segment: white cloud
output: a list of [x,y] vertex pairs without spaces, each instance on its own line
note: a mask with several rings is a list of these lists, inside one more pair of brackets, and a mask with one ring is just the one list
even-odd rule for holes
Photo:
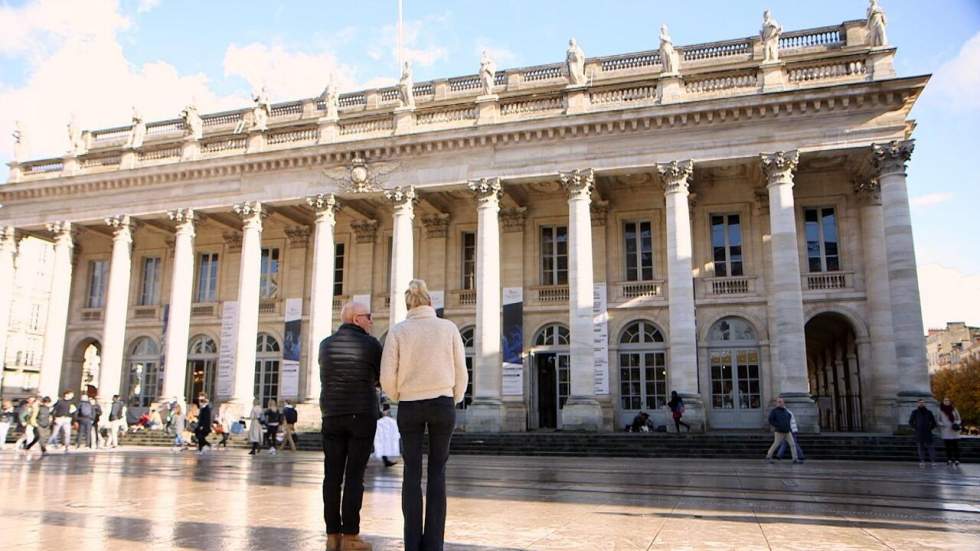
[[980,96],[977,92],[980,87],[980,31],[963,45],[957,57],[945,63],[936,71],[933,83],[933,87],[950,101],[955,107],[969,109],[980,109]]
[[[421,19],[404,21],[402,33],[403,37],[402,53],[403,59],[411,61],[414,65],[431,66],[437,62],[448,58],[448,52],[446,48],[438,44],[434,37],[439,36],[439,29],[447,26],[450,19],[449,14],[425,16]],[[388,59],[394,62],[398,59],[398,33],[396,24],[388,24],[375,31],[376,38],[373,42],[373,46],[368,49],[368,56],[377,61]]]
[[279,101],[314,96],[320,93],[328,81],[333,77],[340,91],[355,89],[354,68],[339,62],[335,55],[326,50],[315,54],[288,50],[280,45],[270,45],[259,43],[251,43],[244,46],[231,45],[227,48],[224,60],[224,71],[226,76],[237,76],[243,78],[254,91],[265,85],[273,101]]
[[501,69],[516,67],[519,62],[519,56],[511,50],[505,47],[491,45],[490,39],[480,38],[476,40],[476,46],[474,50],[475,56],[475,65],[478,67],[480,57],[485,50],[495,62],[499,71]]
[[[205,74],[182,74],[171,64],[160,61],[133,66],[127,59],[116,35],[130,24],[119,12],[118,2],[111,0],[91,0],[84,2],[40,0],[18,8],[0,8],[0,28],[15,29],[20,38],[12,39],[8,33],[0,33],[0,52],[28,61],[27,78],[22,84],[0,83],[0,158],[11,158],[11,142],[8,138],[17,118],[22,121],[32,159],[64,154],[67,142],[65,125],[73,112],[84,128],[102,128],[129,122],[130,108],[135,104],[148,119],[175,118],[181,108],[194,98],[201,110],[210,111],[245,105],[247,98],[217,95],[211,89]],[[25,48],[19,43],[23,39],[42,44],[43,48]]]
[[146,13],[154,9],[160,4],[161,0],[140,0],[137,9],[137,13]]
[[924,328],[937,327],[944,327],[947,321],[963,321],[975,325],[980,324],[980,275],[965,274],[955,269],[936,264],[927,264],[918,266],[918,271]]
[[911,206],[916,207],[928,207],[947,202],[953,198],[953,193],[949,192],[937,192],[911,198],[910,201]]

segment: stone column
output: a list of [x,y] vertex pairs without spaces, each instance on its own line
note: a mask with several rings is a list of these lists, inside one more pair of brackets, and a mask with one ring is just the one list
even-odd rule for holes
[[703,401],[698,391],[698,375],[696,325],[692,264],[693,256],[689,203],[689,185],[693,170],[693,161],[688,160],[659,164],[657,168],[665,186],[669,317],[669,390],[676,390],[685,402],[685,418],[694,430],[703,430],[705,426],[705,415]]
[[896,408],[897,426],[904,427],[918,399],[932,401],[925,346],[925,341],[907,187],[905,167],[914,149],[914,139],[873,145],[873,157],[879,180],[883,207],[885,248],[891,306],[893,334],[898,368],[897,376],[898,388]]
[[407,311],[404,294],[412,278],[414,249],[413,226],[415,192],[412,186],[404,188],[400,187],[385,192],[385,197],[393,203],[394,211],[393,237],[392,241],[391,278],[389,286],[390,299],[389,316],[389,328],[395,324],[405,319]]
[[477,200],[478,222],[476,253],[476,324],[474,344],[473,401],[467,412],[467,429],[476,432],[500,432],[503,428],[504,410],[501,398],[502,370],[501,337],[501,299],[499,205],[501,186],[499,178],[486,178],[468,183]]
[[862,390],[869,395],[873,404],[870,412],[874,430],[880,432],[893,432],[896,428],[895,400],[898,392],[898,369],[892,323],[890,289],[885,247],[884,218],[878,181],[871,179],[863,179],[854,182],[854,188],[861,201],[861,212],[862,250],[864,257],[865,275],[870,331],[870,361],[865,361],[864,368],[870,372],[870,385]]
[[568,228],[570,357],[570,394],[561,413],[561,422],[564,430],[599,431],[602,427],[602,409],[595,396],[594,378],[593,313],[593,275],[591,215],[590,211],[591,195],[594,185],[594,172],[589,169],[560,173],[560,182],[568,194],[569,216]]
[[265,213],[260,202],[244,202],[234,206],[234,212],[240,216],[243,222],[243,230],[238,292],[239,317],[236,333],[236,354],[230,404],[239,407],[244,416],[250,411],[254,398],[254,375],[256,356],[256,341],[258,330],[259,290],[261,274],[261,249],[262,223]]
[[[17,245],[14,228],[10,226],[0,226],[0,282],[4,282],[0,287],[0,370],[5,366],[6,356],[6,346],[9,328],[9,321],[15,283],[15,257],[17,253]],[[2,373],[0,373],[0,381],[2,381]]]
[[846,357],[847,364],[848,378],[847,382],[849,391],[848,407],[850,412],[850,418],[851,430],[861,430],[862,426],[862,413],[860,405],[860,393],[859,366],[856,348],[853,342],[849,344]]
[[182,403],[194,398],[184,396],[186,380],[187,362],[194,276],[195,212],[190,209],[178,209],[167,213],[176,226],[174,249],[166,340],[164,382],[161,398],[169,399],[175,397]]
[[61,394],[60,386],[68,316],[73,263],[73,233],[70,221],[47,224],[47,230],[53,234],[55,238],[52,282],[44,340],[44,349],[40,376],[39,391],[42,396],[49,396],[53,400]]
[[761,155],[762,167],[766,177],[769,196],[772,268],[768,291],[768,300],[771,304],[770,310],[774,317],[769,326],[773,328],[771,340],[775,345],[777,352],[770,375],[773,379],[773,388],[778,396],[783,397],[788,407],[793,411],[801,432],[819,432],[816,407],[809,395],[805,358],[806,352],[800,264],[796,226],[795,207],[793,193],[793,174],[797,165],[799,156],[797,150]]
[[319,373],[318,354],[320,342],[331,333],[333,314],[333,298],[335,259],[335,245],[334,230],[337,212],[341,207],[333,194],[319,194],[306,199],[308,204],[313,209],[316,216],[314,236],[310,307],[309,317],[310,321],[309,329],[305,388],[302,389],[300,402],[311,405],[319,403]]
[[99,397],[101,402],[110,404],[112,395],[120,393],[120,389],[130,289],[130,277],[132,270],[133,225],[129,216],[122,215],[114,217],[106,218],[105,222],[113,231],[113,243],[104,319],[102,341],[102,362],[99,377]]

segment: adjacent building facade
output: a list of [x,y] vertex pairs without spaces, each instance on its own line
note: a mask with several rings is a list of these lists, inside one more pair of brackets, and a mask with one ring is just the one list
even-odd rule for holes
[[329,88],[319,97],[273,105],[259,93],[252,108],[202,116],[189,106],[178,119],[73,134],[71,151],[62,158],[12,162],[10,182],[1,188],[0,280],[13,280],[19,240],[26,235],[51,241],[53,268],[39,385],[45,395],[67,388],[96,387],[102,397],[121,392],[138,408],[174,396],[192,398],[200,392],[244,409],[255,399],[288,398],[313,408],[319,393],[315,346],[337,326],[340,306],[350,299],[371,305],[379,338],[406,314],[402,293],[411,277],[426,279],[441,315],[460,325],[473,375],[460,422],[465,431],[620,430],[642,409],[667,425],[666,402],[674,389],[686,400],[685,419],[697,429],[763,428],[768,407],[781,395],[793,409],[803,430],[893,430],[929,389],[905,173],[913,148],[910,111],[929,77],[896,77],[882,23],[872,19],[785,33],[769,18],[761,36],[674,48],[665,27],[658,50],[589,59],[573,41],[565,63],[496,71],[485,58],[480,74],[416,83],[406,74],[397,87],[340,94]]
[[980,327],[972,327],[963,322],[948,322],[945,329],[929,329],[926,338],[926,343],[929,371],[931,373],[939,369],[954,367],[970,358],[980,357]]

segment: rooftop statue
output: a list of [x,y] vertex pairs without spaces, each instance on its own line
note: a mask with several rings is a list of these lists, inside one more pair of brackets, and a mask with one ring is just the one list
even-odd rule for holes
[[198,113],[196,106],[192,103],[183,110],[180,115],[184,122],[185,128],[185,136],[190,139],[199,140],[203,137],[203,122]]
[[339,97],[332,79],[330,80],[318,98],[324,102],[325,117],[328,118],[334,119],[338,117],[338,103]]
[[479,75],[482,88],[482,95],[493,95],[495,86],[496,67],[495,63],[486,50],[483,50],[481,57]]
[[414,85],[411,66],[410,62],[406,60],[403,65],[402,71],[398,86],[399,99],[402,107],[415,108],[414,91]]
[[571,38],[566,53],[566,61],[569,83],[576,86],[583,85],[587,82],[585,71],[585,55],[583,51],[577,44],[575,38]]
[[880,6],[878,0],[871,0],[867,12],[867,23],[868,41],[871,47],[883,47],[888,45],[886,30],[887,22],[886,16],[883,10]]
[[254,104],[252,111],[251,129],[261,131],[268,129],[268,120],[271,116],[271,103],[264,85],[257,94],[253,95]]
[[132,126],[126,143],[124,147],[136,149],[142,147],[146,134],[146,124],[143,118],[135,106],[132,109]]
[[775,19],[771,16],[771,10],[764,10],[764,18],[760,36],[763,44],[764,62],[774,62],[778,61],[779,55],[779,42],[783,29]]
[[26,136],[20,121],[16,121],[14,130],[12,134],[14,144],[13,147],[13,161],[18,163],[27,160],[26,141]]
[[677,74],[680,67],[680,62],[679,55],[672,43],[667,24],[662,24],[660,31],[660,45],[659,49],[661,64],[663,69],[663,73],[668,74]]
[[85,145],[81,129],[78,125],[74,113],[67,125],[68,141],[68,154],[76,156],[81,155],[85,153]]

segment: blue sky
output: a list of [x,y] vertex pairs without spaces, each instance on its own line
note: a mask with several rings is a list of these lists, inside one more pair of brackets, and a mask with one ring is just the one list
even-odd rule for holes
[[[397,79],[395,38],[396,0],[330,1],[37,0],[0,2],[0,161],[10,159],[13,120],[23,120],[34,157],[57,155],[65,148],[64,126],[72,112],[86,129],[127,123],[132,104],[150,118],[173,117],[192,97],[205,110],[244,106],[251,89],[267,84],[274,101],[317,95],[332,74],[344,90],[387,84]],[[933,73],[933,80],[915,108],[917,147],[909,172],[926,325],[959,319],[980,325],[980,240],[968,222],[980,204],[980,175],[975,158],[980,141],[980,3],[976,0],[881,0],[889,19],[889,40],[899,48],[895,66],[900,76]],[[405,54],[414,60],[415,80],[475,73],[482,48],[492,52],[500,68],[560,61],[568,38],[574,35],[589,56],[656,48],[659,23],[667,22],[678,45],[755,35],[767,6],[787,30],[827,25],[864,17],[865,0],[781,1],[774,0],[634,1],[433,1],[405,0]]]

